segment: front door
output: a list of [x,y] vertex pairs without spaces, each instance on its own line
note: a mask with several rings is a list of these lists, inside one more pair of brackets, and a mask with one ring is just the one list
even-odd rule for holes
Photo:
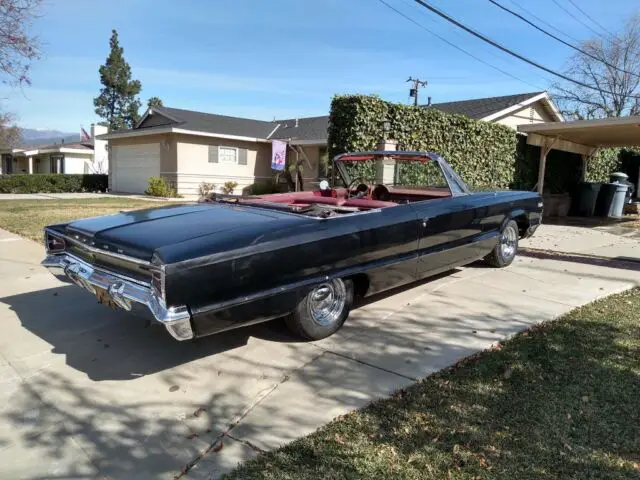
[[360,236],[360,247],[357,263],[368,265],[367,275],[369,282],[367,293],[373,294],[414,281],[418,278],[418,241],[419,223],[414,209],[409,205],[396,206],[360,214],[347,221],[357,222]]
[[418,276],[424,277],[442,272],[474,260],[477,256],[473,247],[474,240],[480,233],[480,225],[476,220],[475,209],[467,195],[452,197],[415,203],[411,206],[415,208],[420,221]]
[[473,242],[481,233],[471,195],[455,184],[456,180],[445,176],[445,171],[438,161],[432,161],[425,165],[421,173],[422,181],[427,190],[431,190],[448,193],[450,196],[442,198],[433,198],[410,204],[415,211],[419,221],[419,246],[418,276],[423,277],[447,270],[472,260],[478,255],[474,253]]

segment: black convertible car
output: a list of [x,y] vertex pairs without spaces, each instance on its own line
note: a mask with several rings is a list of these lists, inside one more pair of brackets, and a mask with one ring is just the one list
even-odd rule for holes
[[536,193],[515,191],[472,193],[443,158],[430,152],[393,152],[376,151],[345,154],[334,158],[334,187],[325,181],[314,191],[243,197],[213,195],[197,204],[173,206],[114,214],[45,227],[47,257],[42,263],[62,279],[69,280],[97,296],[100,303],[136,313],[149,314],[179,340],[185,340],[283,316],[294,331],[309,339],[320,339],[337,331],[346,319],[355,296],[366,296],[448,270],[483,258],[494,267],[509,266],[518,250],[518,239],[532,235],[542,220],[542,200]]

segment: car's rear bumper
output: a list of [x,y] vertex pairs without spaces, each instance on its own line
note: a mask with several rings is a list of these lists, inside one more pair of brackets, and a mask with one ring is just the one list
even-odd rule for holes
[[150,285],[135,281],[114,273],[99,269],[69,254],[63,253],[59,254],[48,255],[42,263],[50,272],[63,281],[71,282],[83,288],[96,296],[100,295],[110,301],[109,303],[121,309],[146,318],[151,318],[163,324],[174,338],[181,341],[190,339],[194,337],[189,310],[186,306],[167,307],[162,299],[154,293]]

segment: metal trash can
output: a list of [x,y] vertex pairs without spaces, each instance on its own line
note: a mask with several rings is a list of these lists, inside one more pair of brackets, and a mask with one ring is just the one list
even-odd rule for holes
[[594,215],[598,197],[602,184],[594,182],[583,182],[578,185],[576,193],[573,200],[572,211],[572,215],[590,217]]
[[621,183],[614,183],[609,185],[615,185],[613,198],[610,209],[608,213],[609,217],[619,218],[623,216],[624,206],[627,202],[626,198],[628,190],[628,185]]
[[626,198],[625,203],[629,203],[632,197],[635,190],[635,186],[630,182],[628,180],[628,174],[621,172],[615,172],[610,175],[610,179],[611,183],[615,183],[624,184],[628,187],[626,194]]

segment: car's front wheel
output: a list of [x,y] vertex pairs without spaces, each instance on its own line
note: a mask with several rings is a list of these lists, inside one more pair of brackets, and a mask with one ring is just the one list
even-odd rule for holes
[[494,249],[489,255],[485,257],[485,261],[490,265],[494,267],[500,268],[508,266],[512,263],[517,253],[518,249],[519,230],[516,222],[511,220],[506,223],[501,231],[498,243]]
[[293,332],[307,339],[316,340],[327,337],[334,333],[342,326],[348,315],[353,303],[354,291],[352,280],[332,279],[315,286],[298,304],[296,308],[286,319],[287,324]]

